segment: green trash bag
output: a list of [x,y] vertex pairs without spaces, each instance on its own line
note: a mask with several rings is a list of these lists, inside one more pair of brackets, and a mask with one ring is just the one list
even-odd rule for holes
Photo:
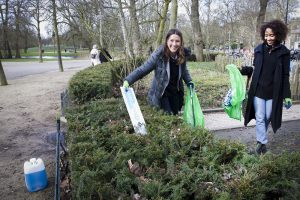
[[241,120],[242,108],[242,103],[245,98],[246,92],[246,88],[245,81],[238,68],[233,64],[230,64],[225,67],[228,71],[230,76],[231,88],[228,92],[225,98],[223,105],[225,111],[228,115],[229,117],[234,119]]
[[193,127],[199,126],[203,128],[204,128],[204,116],[199,102],[196,94],[194,90],[194,88],[188,88],[185,99],[184,112],[183,116],[184,120],[185,121]]

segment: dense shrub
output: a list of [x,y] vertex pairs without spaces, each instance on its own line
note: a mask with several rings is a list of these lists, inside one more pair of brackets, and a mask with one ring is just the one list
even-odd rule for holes
[[111,96],[111,70],[112,66],[108,63],[103,63],[105,64],[98,65],[86,69],[79,72],[73,76],[69,83],[69,93],[70,97],[74,103],[81,104],[90,100],[94,99],[107,98]]
[[[300,199],[300,153],[273,155],[269,153],[260,157],[248,154],[245,146],[241,144],[224,140],[215,139],[209,131],[199,128],[192,129],[184,123],[181,116],[171,116],[146,105],[145,100],[139,102],[147,125],[148,134],[144,136],[135,135],[124,103],[121,98],[106,98],[111,96],[110,79],[112,70],[109,66],[101,65],[101,66],[85,70],[76,75],[69,84],[76,93],[71,98],[77,98],[77,102],[86,102],[81,105],[74,105],[67,111],[68,129],[66,137],[69,153],[71,176],[72,195],[74,199],[133,199],[134,195],[141,195],[140,199],[269,199]],[[195,83],[204,88],[206,87],[202,79],[195,78]],[[129,169],[128,162],[131,158],[133,167]],[[207,70],[211,66],[204,66],[200,70]],[[192,66],[192,70],[201,68],[197,66]]]
[[88,101],[96,99],[101,99],[108,98],[119,95],[119,89],[125,76],[135,68],[143,63],[143,58],[138,58],[138,59],[127,61],[123,60],[111,62],[111,63],[107,62],[81,71],[74,76],[72,78],[69,83],[69,93],[70,97],[74,103],[78,104],[82,104]]
[[[299,154],[294,154],[281,156],[267,155],[260,158],[254,155],[247,154],[245,146],[237,143],[215,139],[211,133],[203,129],[193,129],[185,125],[180,116],[170,116],[145,105],[145,102],[141,102],[141,108],[147,123],[148,136],[138,136],[133,133],[133,129],[124,104],[121,99],[107,99],[89,102],[85,105],[74,107],[68,112],[68,119],[69,131],[66,139],[69,146],[73,195],[77,199],[116,199],[120,197],[124,199],[131,199],[132,194],[138,194],[148,199],[267,199],[268,195],[272,195],[276,197],[299,197],[299,170],[300,158]],[[127,163],[130,158],[137,169],[131,172]],[[290,159],[294,163],[288,163]]]

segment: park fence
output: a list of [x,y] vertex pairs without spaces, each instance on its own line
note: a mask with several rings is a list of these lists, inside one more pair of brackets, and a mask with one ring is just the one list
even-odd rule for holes
[[291,61],[291,69],[290,78],[292,98],[294,100],[300,100],[300,74],[300,61],[298,60],[293,60],[295,61]]
[[[217,55],[215,61],[216,68],[221,72],[225,72],[225,66],[228,64],[234,64],[238,67],[245,66],[252,66],[253,62],[253,58],[244,56],[239,57],[235,56],[231,56]],[[291,91],[292,99],[295,100],[300,100],[300,73],[300,61],[298,60],[292,60],[290,66],[290,77]]]
[[228,64],[233,64],[237,66],[237,67],[246,66],[252,66],[253,60],[253,58],[252,57],[242,56],[236,56],[232,55],[228,56],[221,55],[217,55],[215,59],[215,64],[217,69],[222,72],[225,72],[225,66]]

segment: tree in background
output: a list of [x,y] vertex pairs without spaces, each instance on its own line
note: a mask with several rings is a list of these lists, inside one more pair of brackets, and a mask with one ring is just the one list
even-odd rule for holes
[[263,23],[265,19],[266,12],[268,3],[269,0],[259,0],[260,6],[260,7],[257,19],[256,28],[256,44],[260,43],[260,28]]
[[4,51],[4,55],[2,55],[3,58],[10,59],[12,58],[12,54],[8,37],[8,29],[9,23],[8,25],[9,19],[9,0],[5,0],[3,4],[0,5],[0,11],[2,23],[2,34]]
[[164,7],[161,15],[159,27],[156,43],[156,47],[159,47],[157,46],[161,45],[164,32],[165,24],[167,16],[169,5],[171,1],[172,0],[165,0],[164,3]]
[[170,19],[169,29],[177,28],[177,22],[178,6],[178,1],[176,0],[172,0],[171,16]]
[[141,38],[140,33],[139,24],[137,16],[136,1],[137,0],[130,0],[129,12],[130,16],[131,26],[132,32],[132,36],[133,50],[135,55],[140,56],[141,56],[142,51],[141,42]]
[[58,25],[57,21],[56,10],[56,5],[55,0],[52,0],[53,19],[53,23],[55,35],[57,46],[58,60],[60,73],[61,72],[65,71],[63,69],[61,54],[60,43],[59,37],[57,23]]
[[13,11],[15,19],[15,58],[21,58],[20,49],[20,38],[21,34],[20,31],[20,27],[22,22],[24,23],[24,21],[22,21],[22,16],[25,9],[26,9],[25,5],[27,0],[16,0],[13,5]]
[[46,4],[45,0],[30,0],[32,1],[28,1],[28,5],[27,5],[31,15],[32,21],[30,25],[35,28],[36,32],[37,32],[38,44],[39,58],[39,62],[43,63],[43,55],[42,57],[43,51],[43,47],[41,35],[41,23],[46,21],[50,19],[46,16],[46,8],[47,4]]
[[199,19],[199,1],[197,0],[192,0],[191,7],[191,18],[190,16],[193,33],[194,49],[196,57],[196,58],[198,61],[202,61],[204,60],[203,55],[203,46],[204,44],[202,35],[200,22]]

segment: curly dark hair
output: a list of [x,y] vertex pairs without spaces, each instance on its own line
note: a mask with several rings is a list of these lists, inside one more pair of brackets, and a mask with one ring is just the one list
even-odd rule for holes
[[179,36],[181,40],[181,45],[178,51],[178,55],[177,64],[181,64],[184,63],[185,59],[184,48],[184,43],[182,33],[177,29],[170,29],[167,34],[165,39],[164,50],[164,57],[163,55],[165,62],[166,60],[167,62],[171,55],[171,53],[167,45],[167,42],[170,36],[174,34]]
[[288,29],[285,23],[284,23],[280,20],[276,19],[262,25],[260,29],[260,35],[262,40],[265,41],[265,32],[267,28],[273,29],[272,30],[275,35],[276,43],[279,44],[285,40],[287,36],[288,32]]

